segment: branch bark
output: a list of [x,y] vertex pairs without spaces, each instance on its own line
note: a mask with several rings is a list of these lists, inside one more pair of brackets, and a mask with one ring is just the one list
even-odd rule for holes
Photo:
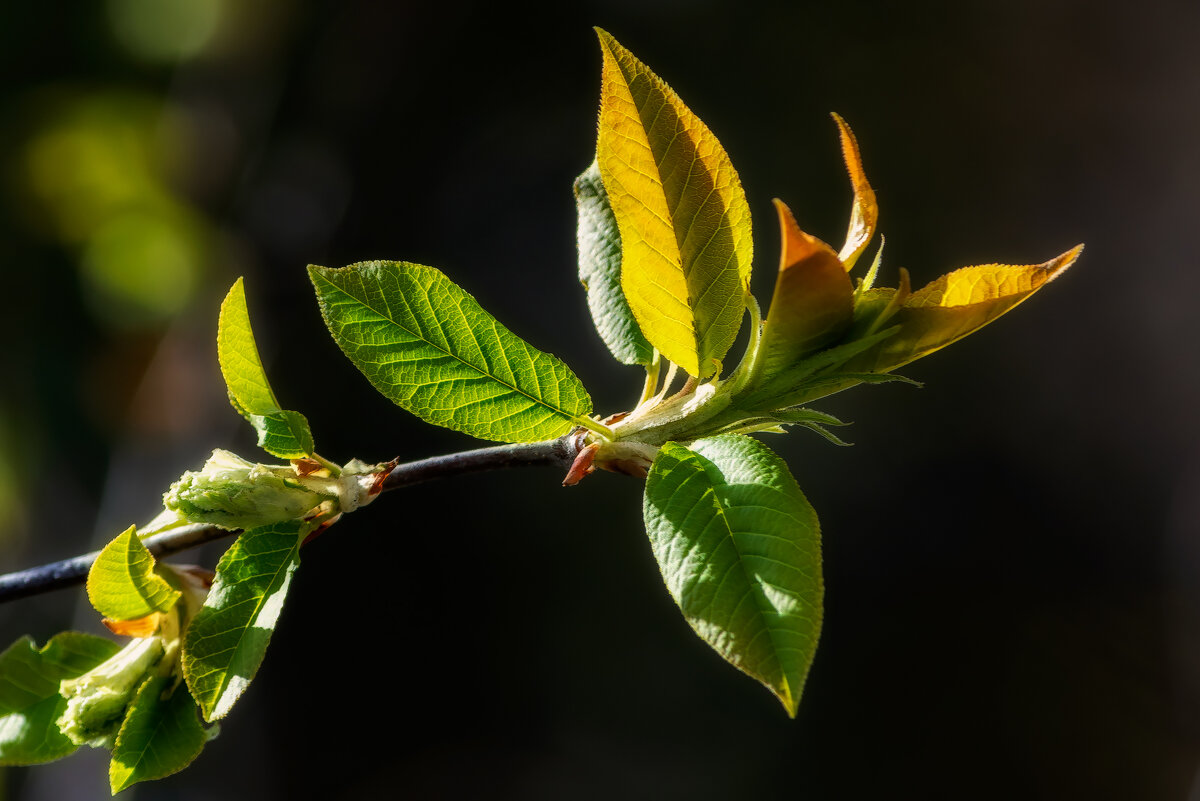
[[[382,492],[435,480],[493,470],[521,467],[554,466],[566,471],[578,451],[568,435],[555,440],[497,446],[449,454],[397,465],[384,480]],[[95,551],[80,556],[0,576],[0,603],[47,592],[83,583],[100,551]],[[203,524],[191,524],[145,538],[144,543],[156,558],[166,557],[218,539],[241,533]]]

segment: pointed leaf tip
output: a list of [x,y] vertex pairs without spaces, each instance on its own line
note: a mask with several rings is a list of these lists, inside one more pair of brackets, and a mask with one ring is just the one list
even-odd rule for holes
[[866,177],[857,140],[849,126],[840,115],[831,113],[838,127],[843,155],[854,193],[852,211],[845,244],[839,254],[847,270],[851,270],[874,235],[878,222],[878,207],[875,193]]

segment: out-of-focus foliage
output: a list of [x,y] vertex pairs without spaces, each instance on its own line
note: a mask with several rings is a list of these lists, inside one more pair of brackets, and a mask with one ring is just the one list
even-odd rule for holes
[[19,150],[21,188],[29,201],[27,212],[42,232],[68,249],[76,256],[91,310],[107,324],[122,328],[160,324],[188,306],[205,275],[214,233],[203,215],[171,189],[170,175],[187,156],[188,140],[163,103],[147,96],[120,90],[92,91],[54,90],[31,104],[37,124]]

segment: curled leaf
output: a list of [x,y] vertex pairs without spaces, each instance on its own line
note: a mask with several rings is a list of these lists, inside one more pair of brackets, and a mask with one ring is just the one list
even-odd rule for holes
[[878,208],[875,194],[866,177],[857,141],[849,126],[836,112],[833,117],[838,126],[843,154],[854,192],[852,211],[846,241],[839,255],[847,271],[853,268],[859,257],[868,245],[876,229],[878,220]]
[[589,309],[597,331],[614,357],[623,364],[650,365],[654,358],[654,348],[646,339],[637,324],[621,286],[622,249],[618,226],[602,181],[598,165],[594,160],[592,165],[576,179],[574,186],[578,219],[577,236],[579,277],[586,291]]
[[787,206],[776,198],[775,204],[779,217],[782,243],[779,271],[761,342],[763,373],[768,376],[787,368],[808,354],[834,342],[844,333],[853,316],[853,287],[841,261],[828,245],[801,230]]

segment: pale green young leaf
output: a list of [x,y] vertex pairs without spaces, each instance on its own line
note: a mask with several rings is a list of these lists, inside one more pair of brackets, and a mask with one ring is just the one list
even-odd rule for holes
[[528,442],[555,438],[584,422],[593,409],[591,399],[581,382],[562,361],[527,344],[484,311],[475,299],[436,269],[408,263],[375,261],[334,269],[312,266],[308,269],[327,325],[337,344],[376,388],[395,403],[424,420],[485,439],[507,442]]
[[86,588],[91,604],[105,617],[119,621],[141,618],[156,612],[167,612],[173,607],[180,595],[168,582],[154,572],[155,560],[136,533],[136,527],[132,526],[104,547],[89,571]]
[[618,224],[623,251],[622,287],[642,333],[664,356],[695,377],[708,378],[734,342],[744,313],[752,260],[750,212],[739,179],[718,139],[666,84],[605,31],[597,29],[604,57],[597,162]]
[[0,654],[0,765],[25,765],[52,761],[71,754],[78,746],[59,730],[56,722],[67,708],[67,701],[59,693],[60,681],[83,675],[115,655],[121,649],[117,644],[107,639],[77,632],[64,632],[53,637],[39,650],[29,637],[23,637]]
[[618,226],[600,175],[598,164],[594,160],[592,165],[576,179],[574,186],[578,218],[577,235],[579,277],[586,291],[589,308],[595,327],[613,356],[622,363],[648,365],[654,360],[654,350],[639,328],[621,286],[622,249]]
[[[172,688],[173,679],[169,677],[154,677],[145,681],[139,689],[117,734],[109,769],[110,786],[114,795],[136,783],[163,778],[184,769],[196,758],[209,738],[200,720],[196,703],[182,682]],[[169,697],[161,697],[170,689]]]
[[645,490],[644,517],[652,548],[670,593],[697,634],[734,666],[765,684],[793,717],[817,646],[823,616],[823,586],[818,519],[782,460],[759,441],[732,433],[698,441],[690,448],[667,442],[651,466]]
[[245,531],[222,557],[217,565],[215,580],[202,609],[191,622],[184,636],[182,664],[188,687],[207,720],[212,721],[224,717],[252,680],[261,663],[283,606],[292,576],[299,563],[299,547],[311,526],[300,521],[287,521]]
[[219,365],[227,386],[232,406],[249,421],[258,433],[260,447],[279,458],[296,459],[311,455],[314,449],[313,438],[306,418],[299,412],[284,410],[280,407],[266,376],[251,327],[242,278],[237,279],[221,305],[217,340]]

